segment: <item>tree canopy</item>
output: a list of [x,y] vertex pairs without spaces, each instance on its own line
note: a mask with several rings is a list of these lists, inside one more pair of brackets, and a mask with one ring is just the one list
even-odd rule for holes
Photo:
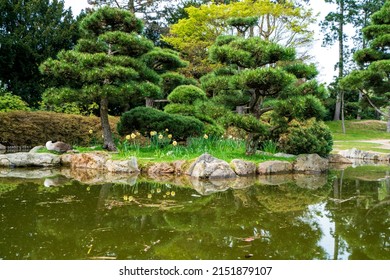
[[[388,119],[387,131],[390,132],[390,81],[390,56],[389,52],[390,46],[390,1],[387,0],[381,9],[372,15],[370,25],[363,29],[363,34],[368,41],[369,47],[358,51],[354,55],[354,59],[363,69],[353,71],[341,81],[342,87],[347,89],[358,90],[375,109],[380,114]],[[387,109],[387,113],[383,110]]]
[[70,9],[65,10],[63,1],[53,0],[54,1],[44,0],[40,1],[24,0],[25,1],[17,0],[12,1],[4,0],[0,0],[0,81],[7,86],[8,90],[14,94],[19,96],[31,105],[36,106],[41,97],[43,86],[42,78],[39,72],[38,65],[48,58],[53,57],[62,49],[68,49],[72,48],[79,37],[77,22],[74,18]]
[[[292,120],[302,121],[314,117],[322,117],[324,109],[318,97],[323,94],[323,90],[315,80],[310,82],[318,73],[313,65],[307,65],[296,60],[296,53],[294,48],[287,48],[275,43],[255,37],[246,39],[238,36],[220,36],[210,50],[210,57],[213,61],[221,63],[224,67],[217,70],[201,79],[202,85],[208,95],[216,97],[226,96],[220,100],[226,101],[227,106],[232,100],[237,105],[245,105],[249,114],[245,115],[234,114],[227,117],[228,122],[248,132],[246,154],[254,154],[257,148],[259,139],[273,138],[273,133],[277,137],[286,130]],[[267,112],[273,112],[273,115],[263,118]],[[329,153],[329,149],[322,154]]]

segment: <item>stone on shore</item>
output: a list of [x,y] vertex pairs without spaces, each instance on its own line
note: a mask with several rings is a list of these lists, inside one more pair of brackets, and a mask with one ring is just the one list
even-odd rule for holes
[[0,155],[0,166],[9,167],[48,167],[60,165],[60,156],[49,153],[34,153],[22,152],[20,153],[12,153],[8,154]]
[[351,148],[353,149],[340,151],[339,154],[347,158],[356,159],[366,160],[371,161],[379,161],[390,162],[390,152],[389,154],[383,153],[379,153],[367,151],[363,151],[355,148]]
[[236,174],[240,176],[245,176],[252,175],[256,174],[256,164],[252,162],[246,161],[239,159],[234,159],[231,161],[231,165]]
[[301,154],[300,156],[299,154],[293,164],[293,169],[295,172],[310,173],[318,173],[325,172],[327,171],[329,167],[329,163],[328,159],[325,159],[316,154]]
[[136,173],[140,172],[140,171],[138,167],[137,160],[135,157],[132,157],[128,160],[107,160],[105,165],[107,169],[109,172],[118,173]]
[[259,175],[268,174],[276,174],[291,173],[293,169],[293,167],[291,163],[286,161],[268,161],[260,163],[257,170]]
[[205,153],[198,158],[190,167],[186,173],[188,175],[195,178],[206,179],[219,179],[236,178],[237,176],[235,172],[232,169],[227,162],[216,158],[207,153]]

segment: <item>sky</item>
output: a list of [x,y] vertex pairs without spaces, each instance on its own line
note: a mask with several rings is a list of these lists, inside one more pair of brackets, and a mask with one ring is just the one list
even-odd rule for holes
[[[313,29],[315,30],[315,41],[312,49],[310,53],[314,58],[313,62],[317,64],[317,67],[320,73],[318,77],[318,81],[325,83],[330,83],[337,74],[334,70],[334,66],[337,62],[338,56],[338,50],[337,45],[330,47],[322,47],[322,35],[320,34],[320,30],[317,23],[317,25],[313,25]],[[310,6],[314,11],[315,13],[319,13],[318,22],[319,22],[331,11],[335,9],[335,6],[327,3],[323,0],[311,0]],[[71,7],[74,15],[78,15],[82,9],[89,7],[87,0],[64,0],[65,6],[67,7]]]

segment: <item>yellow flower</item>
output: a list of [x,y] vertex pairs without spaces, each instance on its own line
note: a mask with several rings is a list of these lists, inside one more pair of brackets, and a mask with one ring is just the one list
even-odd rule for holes
[[136,138],[136,134],[133,133],[130,135],[132,139],[135,139]]
[[167,136],[170,140],[172,138],[172,134],[170,134]]
[[86,187],[88,188],[85,190],[90,191],[90,187]]
[[148,194],[147,196],[149,199],[152,198],[152,194]]
[[131,136],[130,135],[126,135],[126,140],[130,140]]
[[160,140],[163,139],[163,135],[161,134],[160,133],[158,137]]
[[137,131],[136,134],[136,136],[140,136],[141,135],[140,132]]
[[128,201],[128,196],[126,195],[124,195],[123,198],[124,201]]
[[157,193],[161,193],[161,189],[159,188],[157,188],[156,191]]
[[175,196],[175,192],[173,191],[172,190],[170,194],[172,195],[170,196]]
[[167,128],[164,130],[167,132],[170,130]]
[[168,190],[166,193],[167,197],[168,196],[171,194]]
[[150,136],[153,136],[157,134],[157,132],[155,131],[151,131],[150,134]]
[[93,130],[91,128],[89,131],[89,134],[93,134]]
[[128,201],[133,201],[134,199],[134,197],[132,196],[128,196]]
[[208,139],[208,135],[206,134],[205,133],[203,137],[205,138],[203,139]]
[[177,142],[175,141],[173,141],[172,144],[173,146],[177,146]]

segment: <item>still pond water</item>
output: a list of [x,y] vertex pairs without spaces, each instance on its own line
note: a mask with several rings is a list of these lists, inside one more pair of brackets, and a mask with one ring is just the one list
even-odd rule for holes
[[390,259],[390,166],[370,167],[366,166],[335,171],[323,176],[293,175],[252,178],[239,182],[193,182],[188,179],[168,178],[106,178],[101,174],[72,174],[68,171],[43,170],[32,176],[28,171],[0,170],[0,259],[35,259],[39,260],[50,259],[136,259],[140,260],[165,259],[213,260],[260,259],[270,260],[279,259],[289,260],[334,259]]

